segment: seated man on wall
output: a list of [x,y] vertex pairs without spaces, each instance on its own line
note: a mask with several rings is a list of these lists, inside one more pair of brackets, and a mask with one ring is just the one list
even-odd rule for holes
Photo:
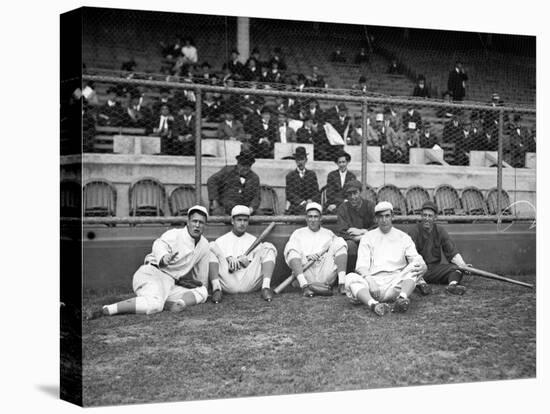
[[339,169],[330,172],[327,176],[326,197],[326,213],[330,213],[334,214],[339,205],[343,203],[345,198],[344,189],[345,184],[357,178],[352,172],[348,171],[348,165],[351,160],[351,155],[341,149],[336,155],[334,159]]
[[243,125],[239,120],[234,119],[234,112],[230,109],[226,108],[224,111],[224,119],[218,124],[218,128],[217,133],[218,139],[227,140],[234,140],[245,141],[245,133]]
[[249,207],[251,215],[259,207],[260,201],[260,183],[258,175],[250,169],[255,160],[253,153],[248,150],[242,150],[240,154],[236,157],[237,161],[237,165],[224,167],[219,171],[211,176],[207,181],[208,196],[210,201],[210,207],[213,215],[219,215],[229,214],[236,205],[244,205]]
[[[307,226],[296,230],[292,233],[284,249],[284,258],[296,278],[304,296],[309,297],[314,296],[314,292],[307,286],[311,283],[319,283],[331,285],[337,280],[340,286],[344,282],[347,259],[346,243],[341,237],[337,237],[332,231],[321,226],[322,222],[322,208],[320,204],[313,202],[306,205],[306,218]],[[306,264],[311,261],[315,263],[305,271],[303,269]]]
[[[393,227],[392,223],[393,213],[393,206],[388,201],[382,201],[375,206],[375,220],[378,227],[362,236],[359,246],[356,268],[356,272],[347,274],[345,278],[345,287],[347,296],[355,303],[361,303],[367,305],[377,315],[382,316],[391,310],[395,312],[404,312],[408,310],[410,303],[409,295],[414,291],[417,281],[426,272],[426,265],[422,257],[416,250],[413,240],[405,233]],[[392,307],[388,302],[394,302]]]
[[340,205],[337,211],[337,234],[346,241],[348,254],[347,272],[351,272],[355,270],[359,243],[362,237],[374,224],[374,203],[361,197],[362,184],[355,179],[345,183],[344,192],[346,200]]
[[307,153],[304,147],[298,146],[295,150],[293,156],[296,162],[297,168],[287,174],[285,179],[286,183],[285,191],[288,208],[286,210],[285,214],[292,215],[299,215],[304,214],[306,205],[313,201],[320,202],[320,193],[316,173],[305,168],[307,161]]
[[250,214],[249,207],[238,205],[231,210],[231,218],[232,230],[210,243],[210,266],[209,273],[213,291],[211,300],[215,303],[219,303],[222,298],[222,292],[233,293],[252,292],[261,288],[261,295],[264,300],[271,301],[273,296],[270,284],[275,264],[277,253],[276,247],[272,243],[266,242],[260,243],[251,253],[245,256],[246,250],[255,242],[256,237],[247,232]]
[[207,209],[199,205],[195,205],[188,210],[188,222],[185,227],[170,229],[163,234],[153,243],[152,252],[145,257],[144,264],[134,273],[132,285],[136,297],[112,304],[103,306],[101,310],[95,311],[88,315],[88,319],[94,319],[101,316],[110,316],[118,314],[151,314],[167,310],[175,312],[182,311],[185,307],[206,302],[208,295],[207,289],[208,279],[209,245],[203,234],[208,216]]
[[[422,256],[427,266],[427,271],[418,284],[418,289],[424,295],[431,293],[431,288],[426,282],[430,283],[447,284],[446,292],[455,295],[463,295],[467,289],[460,283],[464,274],[457,266],[467,266],[446,230],[435,223],[437,216],[437,206],[431,201],[427,201],[423,204],[421,214],[422,220],[408,232],[416,246],[417,250]],[[441,263],[441,253],[442,249],[449,263]]]

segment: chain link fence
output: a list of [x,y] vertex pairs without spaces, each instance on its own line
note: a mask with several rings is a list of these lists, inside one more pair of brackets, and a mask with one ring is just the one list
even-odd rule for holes
[[[505,104],[494,86],[489,104],[472,103],[468,98],[486,95],[487,91],[473,93],[470,87],[459,105],[456,93],[441,85],[449,72],[441,62],[452,62],[458,55],[446,56],[447,45],[430,44],[434,34],[421,36],[424,48],[445,57],[438,63],[439,82],[434,82],[433,65],[424,63],[414,48],[401,47],[395,30],[354,25],[250,19],[250,54],[246,60],[236,49],[237,19],[232,17],[97,9],[85,9],[83,54],[85,79],[80,88],[66,92],[64,114],[82,114],[82,150],[86,153],[137,153],[197,157],[195,180],[200,183],[201,162],[205,157],[222,158],[232,163],[240,153],[258,160],[294,160],[307,156],[306,169],[315,161],[337,162],[340,157],[361,162],[361,169],[355,172],[367,191],[367,165],[420,164],[471,166],[528,167],[536,150],[536,127],[535,110],[527,106]],[[325,177],[317,177],[306,184],[287,184],[284,197],[278,196],[278,203],[265,203],[270,191],[259,183],[253,188],[254,197],[233,199],[254,204],[259,213],[300,214],[303,199],[332,204],[332,193],[327,194]],[[79,153],[80,137],[67,133],[62,121],[61,154]],[[211,205],[216,213],[227,213],[230,207]],[[246,192],[237,177],[234,189],[240,194]],[[469,63],[481,66],[476,51]],[[163,208],[163,215],[174,214],[177,209]],[[468,83],[477,72],[470,66]],[[495,171],[495,187],[501,187],[500,179]],[[151,215],[159,214],[160,208],[146,210]],[[300,165],[296,160],[295,170],[300,174]],[[136,136],[144,137],[138,140],[125,139]]]

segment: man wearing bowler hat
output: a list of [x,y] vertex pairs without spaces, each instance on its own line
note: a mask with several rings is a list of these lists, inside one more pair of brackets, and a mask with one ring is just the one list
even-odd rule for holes
[[275,265],[277,250],[273,244],[268,242],[261,243],[249,254],[245,256],[245,252],[255,242],[256,237],[247,232],[250,214],[250,209],[243,205],[236,205],[231,212],[231,218],[232,230],[210,243],[210,264],[209,273],[213,291],[211,300],[215,303],[219,303],[222,298],[222,292],[233,293],[240,293],[256,291],[261,288],[261,295],[264,300],[271,301],[273,296],[270,285],[271,279]]
[[[427,266],[427,271],[418,284],[418,289],[424,295],[431,293],[431,287],[425,283],[447,284],[446,292],[455,295],[463,295],[467,289],[460,283],[464,274],[457,266],[467,266],[456,246],[444,228],[435,223],[437,216],[437,208],[434,202],[430,201],[426,201],[422,206],[421,215],[421,221],[408,232],[414,242],[418,251],[422,256]],[[442,250],[449,263],[441,263]]]
[[207,208],[196,204],[188,210],[186,227],[170,229],[154,241],[151,252],[145,257],[144,264],[134,273],[132,284],[135,297],[112,304],[106,305],[101,309],[87,315],[87,319],[94,319],[101,316],[110,316],[118,314],[152,314],[166,310],[176,312],[182,311],[188,306],[203,303],[207,300],[208,294],[207,290],[209,259],[210,255],[209,244],[203,234],[208,216]]
[[285,190],[287,205],[286,214],[293,215],[300,215],[305,213],[306,204],[313,201],[320,202],[320,193],[316,173],[310,170],[306,170],[307,154],[305,147],[297,146],[293,155],[297,168],[286,175],[286,186]]
[[[347,249],[345,241],[341,237],[337,237],[330,229],[322,227],[322,206],[315,202],[308,202],[305,208],[307,226],[295,230],[291,235],[284,249],[284,259],[292,271],[305,297],[312,297],[316,293],[307,285],[314,284],[332,285],[337,279],[339,284],[344,284],[347,255]],[[312,260],[313,265],[304,271],[304,266]]]
[[426,272],[426,264],[416,249],[413,240],[406,233],[393,227],[392,223],[393,213],[393,205],[385,200],[375,206],[375,220],[378,227],[361,236],[355,272],[347,274],[345,278],[345,288],[347,296],[355,303],[361,303],[367,305],[375,314],[382,316],[391,310],[395,312],[404,312],[408,310],[410,303],[409,295],[414,291],[417,281]]
[[361,238],[368,230],[374,226],[374,203],[361,197],[362,185],[358,180],[354,179],[345,184],[344,189],[344,195],[346,200],[341,204],[337,210],[337,224],[336,233],[344,239],[347,244],[348,258],[347,271],[351,273],[356,267],[357,254],[359,243]]
[[250,215],[258,209],[260,202],[260,181],[258,175],[251,170],[251,167],[255,161],[254,154],[249,150],[242,150],[240,154],[236,156],[237,161],[237,165],[224,167],[219,171],[211,176],[207,181],[208,196],[210,201],[210,207],[213,215],[219,215],[230,214],[231,210],[237,205],[244,205],[250,208]]

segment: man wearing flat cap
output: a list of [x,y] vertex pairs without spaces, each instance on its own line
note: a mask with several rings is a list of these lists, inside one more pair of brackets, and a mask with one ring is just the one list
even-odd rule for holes
[[[346,243],[341,237],[337,237],[332,231],[321,226],[322,222],[322,206],[315,202],[309,202],[306,207],[306,227],[299,228],[292,233],[284,249],[284,258],[296,278],[304,296],[309,297],[314,296],[314,292],[307,286],[312,283],[318,283],[332,285],[337,279],[339,284],[344,283],[347,255]],[[310,261],[314,261],[313,265],[304,271],[304,266]]]
[[327,176],[326,197],[326,212],[334,214],[339,206],[343,203],[346,198],[344,191],[344,186],[351,181],[356,179],[355,174],[348,170],[348,165],[351,160],[351,156],[343,150],[341,150],[335,155],[334,160],[338,167],[338,169],[330,172]]
[[219,215],[230,214],[231,210],[237,205],[244,205],[250,208],[251,215],[259,207],[260,201],[260,181],[258,175],[250,169],[255,161],[254,154],[249,150],[242,150],[240,154],[236,156],[237,161],[237,165],[224,167],[219,171],[211,176],[207,181],[208,196],[210,201],[210,207],[213,215]]
[[346,241],[348,254],[347,272],[352,272],[356,267],[357,255],[359,243],[362,237],[368,230],[374,226],[374,203],[361,197],[362,185],[358,180],[355,179],[348,182],[344,187],[345,201],[341,204],[337,210],[337,222],[336,233]]
[[[424,282],[439,284],[447,284],[446,292],[455,295],[463,295],[467,289],[460,283],[464,274],[457,266],[467,266],[456,246],[444,228],[435,223],[437,216],[437,207],[433,201],[426,201],[423,205],[421,211],[421,221],[408,232],[414,242],[418,251],[422,256],[427,266],[427,271],[418,285],[418,288],[422,294],[426,295],[431,292],[431,287]],[[442,251],[449,263],[441,263],[442,255]]]
[[286,183],[285,192],[287,204],[286,214],[293,215],[299,215],[304,214],[305,210],[306,204],[310,202],[320,202],[320,193],[316,173],[306,169],[307,157],[308,154],[303,146],[297,146],[293,155],[297,168],[286,175],[285,182]]
[[134,273],[132,285],[136,297],[105,306],[101,309],[88,315],[88,319],[94,319],[101,316],[110,316],[118,314],[152,314],[166,310],[176,312],[181,311],[188,306],[203,303],[207,300],[208,269],[210,253],[209,244],[203,234],[208,216],[207,208],[196,204],[188,210],[186,227],[168,230],[155,240],[152,247],[152,252],[145,257],[144,264]]
[[272,243],[266,242],[260,243],[251,253],[245,256],[245,251],[255,242],[256,237],[247,232],[250,214],[249,207],[242,205],[236,205],[231,212],[231,220],[232,230],[210,243],[210,264],[209,275],[213,290],[212,299],[214,303],[220,303],[222,296],[222,292],[233,293],[240,293],[256,291],[261,288],[261,295],[264,300],[271,301],[273,297],[270,284],[275,264],[277,253],[276,247]]
[[406,233],[393,227],[392,223],[393,213],[393,205],[385,200],[375,206],[375,220],[378,227],[362,236],[359,246],[355,272],[347,274],[345,278],[345,287],[347,296],[355,303],[361,303],[367,305],[375,314],[382,316],[391,310],[395,312],[405,312],[409,308],[410,302],[409,296],[414,291],[417,281],[426,272],[426,264],[416,249],[413,240]]

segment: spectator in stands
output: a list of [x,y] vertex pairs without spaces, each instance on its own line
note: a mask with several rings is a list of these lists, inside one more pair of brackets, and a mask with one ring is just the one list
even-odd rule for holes
[[143,103],[143,95],[135,95],[130,98],[129,104],[126,108],[126,116],[124,124],[132,127],[141,128],[145,128],[146,133],[150,133],[152,130],[154,124],[152,111],[145,105]]
[[307,87],[316,88],[327,88],[328,86],[323,77],[319,72],[319,68],[317,66],[313,66],[312,69],[312,74],[308,77],[307,78],[306,85]]
[[472,149],[476,150],[489,151],[498,151],[498,131],[497,127],[493,125],[483,129],[482,133],[481,138],[476,141],[476,146]]
[[[481,119],[482,125],[484,129],[496,127],[498,130],[499,120],[499,112],[497,111],[485,110],[480,112]],[[489,103],[492,107],[499,107],[504,104],[500,97],[498,93],[493,93],[491,100]],[[506,118],[505,116],[504,122],[506,122]],[[504,114],[507,116],[507,113]]]
[[521,116],[515,113],[512,125],[510,125],[508,135],[509,133],[510,141],[511,165],[515,168],[523,168],[525,165],[525,154],[528,152],[534,152],[536,144],[530,135],[527,129],[521,125]]
[[210,83],[211,77],[212,76],[211,69],[211,65],[206,61],[201,64],[200,71],[199,75],[194,78],[194,82],[198,83],[202,83],[206,84]]
[[[288,97],[286,98],[278,95],[275,99],[275,110],[278,112],[284,112],[288,117],[295,118],[298,116],[297,113],[299,110],[300,103],[296,98],[292,97]],[[290,85],[286,85],[287,90],[293,87]]]
[[107,90],[108,98],[106,103],[98,109],[98,124],[102,126],[121,126],[126,116],[126,112],[121,103],[121,96],[124,92],[119,88],[112,86]]
[[296,142],[296,134],[294,129],[290,128],[288,122],[288,118],[285,112],[279,112],[277,120],[278,120],[278,136],[277,141],[283,143],[287,143]]
[[190,156],[195,154],[195,140],[196,122],[196,118],[193,113],[194,107],[190,102],[185,102],[182,107],[182,111],[181,115],[177,115],[175,119],[175,125],[174,129],[177,133],[177,137],[181,151],[181,155]]
[[[246,94],[240,96],[239,106],[242,113],[244,114],[245,118],[244,128],[246,133],[252,133],[248,129],[248,123],[251,118],[250,115],[255,114],[256,120],[261,122],[261,115],[260,110],[264,105],[265,101],[264,97],[260,95],[250,94]],[[252,82],[249,86],[253,89],[257,89],[257,84]]]
[[401,123],[403,128],[403,132],[407,132],[411,130],[418,131],[422,126],[422,118],[420,113],[411,105],[409,105],[406,111],[402,115],[402,121]]
[[301,92],[307,87],[307,80],[306,76],[300,73],[297,77],[297,82],[296,89]]
[[456,143],[460,137],[462,130],[459,120],[459,116],[455,115],[454,114],[450,121],[446,123],[443,130],[442,141],[445,143]]
[[249,65],[250,60],[254,60],[257,68],[259,69],[261,66],[263,62],[261,58],[261,56],[260,51],[258,47],[254,47],[251,52],[251,55],[247,61],[246,60],[245,66],[248,67]]
[[397,59],[392,59],[390,64],[387,70],[387,73],[390,74],[394,75],[395,74],[401,74],[402,72],[402,68],[400,64],[398,63]]
[[332,52],[330,57],[330,61],[336,63],[345,63],[347,59],[346,58],[342,51],[340,46],[338,46],[335,51]]
[[[367,146],[381,146],[385,141],[385,137],[383,142],[380,136],[380,132],[384,127],[384,119],[382,113],[378,113],[375,117],[374,128],[371,124],[371,119],[367,116]],[[356,117],[358,123],[362,123],[362,116],[358,114]],[[359,137],[362,139],[362,136]],[[357,143],[360,144],[360,142]]]
[[386,126],[389,123],[395,132],[396,132],[400,131],[401,127],[402,123],[401,125],[402,115],[400,118],[397,112],[393,110],[390,106],[386,106],[383,113],[384,115],[384,119]]
[[325,114],[321,109],[318,102],[314,97],[304,102],[304,105],[306,109],[305,116],[307,119],[311,119],[315,121],[315,123],[319,122],[319,123],[323,124],[325,120]]
[[314,202],[320,202],[320,195],[317,177],[314,171],[306,170],[307,154],[305,147],[298,146],[295,150],[294,157],[297,168],[286,175],[286,184],[285,191],[287,203],[287,208],[285,214],[294,215],[301,215],[305,214],[305,208],[307,203]]
[[395,133],[390,123],[386,121],[384,126],[385,132],[382,136],[386,139],[381,141],[383,142],[381,154],[382,162],[387,163],[406,163],[408,160],[408,148],[404,134]]
[[177,139],[177,134],[174,134],[174,117],[170,112],[170,108],[167,104],[161,105],[160,113],[157,119],[159,125],[153,129],[153,134],[161,137],[161,153],[168,155],[180,155],[180,145]]
[[304,122],[303,126],[297,130],[296,134],[298,143],[309,143],[314,145],[314,159],[319,161],[324,160],[332,160],[331,151],[331,145],[322,126],[312,118],[307,118]]
[[430,98],[430,94],[428,89],[425,83],[425,78],[423,75],[419,75],[412,96],[416,97],[429,98]]
[[244,73],[243,80],[248,81],[259,81],[260,79],[260,74],[261,70],[259,66],[258,67],[258,62],[252,57],[247,60],[246,67]]
[[228,109],[224,109],[224,120],[218,124],[218,132],[217,134],[219,139],[226,140],[226,139],[244,141],[245,139],[245,132],[242,123],[238,120],[234,120],[234,114],[231,109],[227,108]]
[[202,117],[209,121],[220,121],[221,116],[223,111],[223,104],[221,95],[218,93],[208,92],[204,92],[204,98],[202,102]]
[[271,80],[270,74],[269,63],[264,63],[261,65],[261,69],[259,73],[259,82],[261,82],[263,88],[269,89],[270,87],[269,83]]
[[429,121],[424,121],[420,133],[419,140],[419,144],[421,148],[427,148],[432,149],[437,145],[439,148],[439,141],[437,136],[433,135],[431,131],[431,125]]
[[181,54],[181,49],[183,45],[181,39],[182,38],[176,37],[175,42],[171,44],[167,44],[162,41],[160,42],[159,43],[161,47],[161,52],[163,57],[170,60],[178,58]]
[[[459,111],[455,108],[449,107],[440,107],[436,112],[436,116],[439,118],[445,118],[449,119],[453,117],[453,115],[459,115]],[[442,97],[443,101],[450,103],[452,102],[452,96],[451,92],[447,91],[445,91]]]
[[351,272],[355,270],[358,246],[361,238],[368,230],[374,226],[374,205],[371,201],[361,197],[362,186],[360,182],[354,179],[347,182],[344,187],[344,199],[337,210],[337,221],[336,234],[345,239],[348,249],[347,273]]
[[219,215],[230,214],[232,208],[238,205],[244,205],[250,208],[251,215],[258,209],[260,202],[260,181],[258,175],[251,170],[251,166],[254,164],[255,160],[253,153],[248,150],[242,150],[240,154],[236,157],[237,161],[237,165],[224,167],[207,180],[208,197],[210,201],[210,209],[213,215]]
[[358,82],[358,84],[353,85],[352,89],[360,91],[363,93],[366,93],[367,91],[367,80],[365,76],[360,76]]
[[236,48],[231,51],[231,55],[229,61],[225,64],[223,69],[227,71],[237,79],[241,79],[243,77],[244,67],[242,63],[240,62],[239,57],[240,54]]
[[470,149],[473,145],[471,134],[471,121],[464,121],[460,132],[457,136],[455,143],[455,165],[468,165],[469,161],[469,153]]
[[360,65],[369,63],[370,60],[369,55],[366,50],[366,48],[362,47],[359,52],[355,57],[354,62],[356,64],[360,64]]
[[373,145],[375,144],[382,147],[386,146],[388,142],[397,142],[398,138],[397,133],[392,126],[390,120],[384,117],[384,114],[378,113],[376,116],[376,120],[374,128],[374,134],[375,138],[372,138],[371,141]]
[[461,61],[457,61],[453,70],[449,74],[447,88],[452,94],[453,101],[462,101],[466,94],[466,81],[468,81],[468,76],[463,66]]
[[277,122],[272,117],[271,110],[267,107],[263,107],[261,111],[261,117],[258,123],[252,126],[250,141],[251,148],[254,153],[256,158],[273,158],[274,144],[278,136],[278,131]]
[[420,148],[420,137],[419,130],[410,127],[401,133],[402,139],[406,145],[405,158],[405,162],[408,162],[409,148]]
[[161,88],[160,91],[160,95],[159,99],[155,102],[154,102],[152,107],[153,115],[155,118],[159,116],[160,116],[161,107],[164,105],[168,106],[170,110],[172,110],[174,105],[173,101],[170,97],[170,90],[166,88]]
[[277,61],[273,60],[271,63],[271,67],[270,71],[267,76],[268,78],[268,82],[272,84],[276,84],[284,82],[283,81],[283,76],[281,72],[279,70],[279,64]]
[[192,38],[188,37],[184,39],[183,44],[181,51],[182,56],[181,58],[184,65],[195,65],[198,61],[198,54],[196,46],[195,46]]
[[287,65],[285,61],[283,55],[282,50],[280,47],[276,47],[273,49],[273,53],[269,62],[270,67],[274,61],[278,64],[278,69],[282,71],[286,71],[287,69]]
[[352,120],[348,113],[347,107],[344,103],[340,103],[335,107],[331,108],[331,109],[327,114],[326,119],[334,128],[340,135],[345,142],[347,142],[352,130]]
[[343,150],[339,150],[335,155],[334,160],[339,169],[329,172],[327,176],[326,195],[326,200],[325,213],[334,214],[336,210],[345,199],[344,188],[347,183],[353,180],[356,180],[356,176],[352,172],[348,171],[348,166],[351,160],[351,155]]

